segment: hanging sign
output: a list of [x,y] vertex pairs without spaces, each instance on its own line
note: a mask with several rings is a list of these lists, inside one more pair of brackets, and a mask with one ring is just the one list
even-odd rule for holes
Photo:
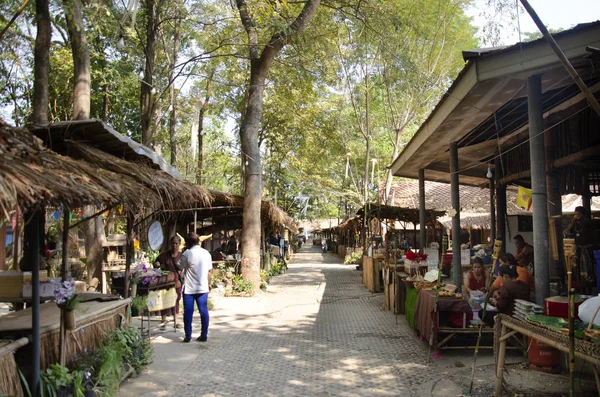
[[148,231],[148,241],[151,249],[156,250],[160,248],[163,243],[164,239],[161,222],[155,221],[149,226]]

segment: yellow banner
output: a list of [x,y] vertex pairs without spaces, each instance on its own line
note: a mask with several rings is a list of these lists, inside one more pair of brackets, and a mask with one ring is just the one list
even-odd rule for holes
[[532,193],[531,189],[529,189],[519,186],[518,189],[518,195],[516,205],[528,211],[532,211]]

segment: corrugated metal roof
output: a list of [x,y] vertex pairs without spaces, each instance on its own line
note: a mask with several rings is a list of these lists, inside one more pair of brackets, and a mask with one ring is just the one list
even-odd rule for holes
[[67,140],[73,140],[88,144],[117,157],[130,161],[142,161],[154,168],[162,170],[175,178],[182,179],[181,175],[177,169],[169,164],[166,160],[151,149],[118,132],[101,120],[93,119],[84,120],[62,121],[44,125],[35,125],[28,128],[32,133],[42,139],[45,145],[59,154],[68,155],[69,150]]

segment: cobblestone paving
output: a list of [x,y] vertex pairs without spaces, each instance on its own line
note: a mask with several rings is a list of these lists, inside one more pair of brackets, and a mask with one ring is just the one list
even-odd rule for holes
[[153,395],[188,396],[413,396],[419,385],[431,380],[432,367],[427,367],[427,351],[401,318],[397,325],[394,314],[382,310],[383,295],[369,293],[361,284],[360,273],[352,266],[341,265],[334,255],[320,253],[316,248],[307,247],[295,256],[287,273],[273,278],[268,291],[251,298],[217,298],[212,312],[208,343],[181,344],[182,333],[165,332],[153,341],[156,351],[155,361],[146,373],[123,384],[121,396]]

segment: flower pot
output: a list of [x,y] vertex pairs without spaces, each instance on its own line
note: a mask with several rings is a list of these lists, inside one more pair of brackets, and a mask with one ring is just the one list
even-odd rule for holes
[[66,311],[65,309],[64,313],[64,317],[65,327],[67,330],[71,330],[75,329],[75,319],[74,312],[72,311]]

